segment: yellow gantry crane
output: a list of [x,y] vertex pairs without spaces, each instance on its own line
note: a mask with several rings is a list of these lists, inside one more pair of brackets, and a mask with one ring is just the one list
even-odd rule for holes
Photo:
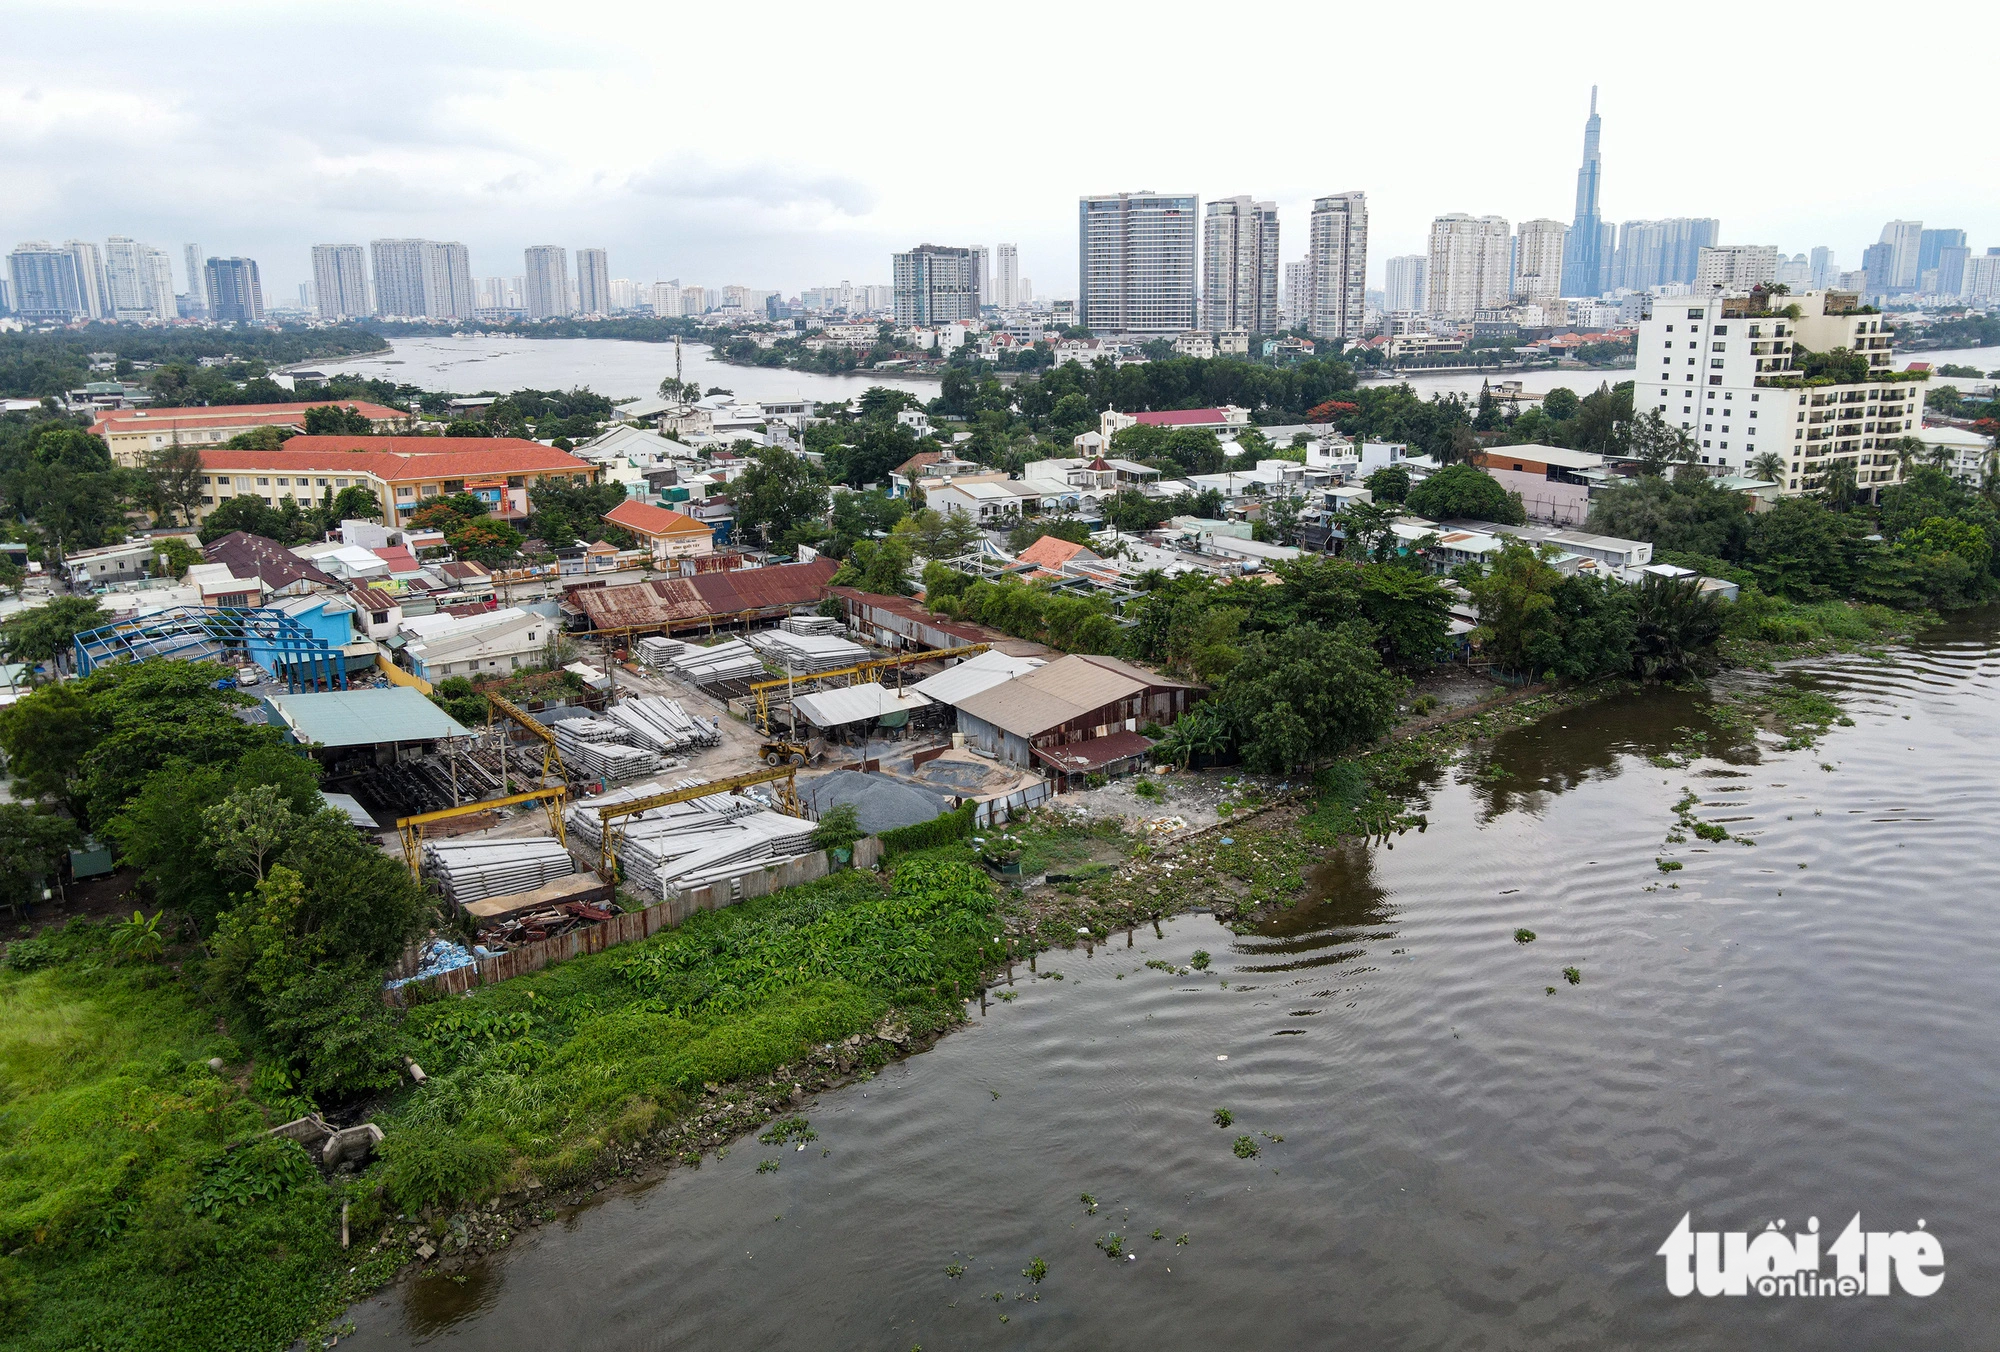
[[929,660],[965,658],[989,651],[991,645],[981,643],[945,649],[880,657],[848,667],[779,678],[754,683],[748,688],[755,701],[757,729],[764,735],[771,735],[769,700],[771,692],[781,689],[794,689],[801,682],[818,682],[846,676],[850,685],[876,681],[889,671]]
[[397,828],[407,862],[414,878],[420,876],[421,848],[426,826],[436,822],[467,816],[488,810],[538,801],[543,803],[553,833],[560,843],[566,844],[562,807],[568,791],[566,785],[558,784],[525,792],[410,816],[398,819]]
[[[541,779],[546,786],[552,776],[563,783],[567,780],[557,749],[557,740],[553,732],[508,700],[496,694],[488,693],[484,696],[488,704],[488,730],[492,729],[495,715],[525,730],[544,744],[544,759]],[[507,746],[503,745],[501,751],[503,786],[509,782]]]
[[761,783],[785,781],[778,792],[780,808],[789,815],[798,816],[800,812],[796,789],[796,771],[794,767],[785,767],[755,771],[664,793],[598,807],[601,847],[599,875],[607,881],[614,881],[616,843],[623,833],[612,826],[614,822],[635,816],[651,809],[725,793],[733,793]]

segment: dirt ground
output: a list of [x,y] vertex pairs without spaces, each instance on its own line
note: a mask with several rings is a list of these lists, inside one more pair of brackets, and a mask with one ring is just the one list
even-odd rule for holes
[[[1122,818],[1130,829],[1152,835],[1205,828],[1223,821],[1254,804],[1252,795],[1267,799],[1274,794],[1299,785],[1296,778],[1250,774],[1239,769],[1215,769],[1198,772],[1149,772],[1112,781],[1102,788],[1060,795],[1052,801],[1051,810],[1083,819],[1110,817]],[[1137,790],[1141,782],[1153,785],[1159,797],[1142,797]]]
[[7,914],[5,934],[9,937],[28,937],[46,928],[58,928],[77,918],[97,921],[129,917],[138,902],[131,894],[137,880],[137,871],[124,867],[107,876],[67,883],[58,899],[36,904],[28,915]]

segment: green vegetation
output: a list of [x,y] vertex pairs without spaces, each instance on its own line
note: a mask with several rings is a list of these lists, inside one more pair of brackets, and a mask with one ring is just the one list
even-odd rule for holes
[[1435,520],[1470,519],[1506,524],[1521,524],[1527,519],[1520,495],[1506,490],[1493,477],[1470,465],[1451,465],[1433,474],[1409,491],[1404,501],[1411,512]]
[[[388,346],[380,337],[353,326],[229,329],[149,328],[123,324],[94,323],[57,330],[0,334],[0,393],[10,397],[58,397],[90,380],[108,377],[88,371],[90,353],[115,352],[118,379],[147,374],[138,364],[151,364],[186,373],[215,371],[219,383],[263,375],[267,368],[305,361],[382,351]],[[186,402],[294,402],[303,400],[266,380],[273,398],[195,398]],[[232,357],[244,373],[230,377],[231,367],[199,367],[196,359]]]
[[1217,1127],[1226,1129],[1233,1124],[1233,1114],[1226,1108],[1217,1108],[1212,1115],[1213,1121]]
[[1259,1153],[1260,1149],[1254,1138],[1248,1135],[1240,1135],[1235,1138],[1231,1149],[1238,1159],[1247,1159],[1256,1157]]
[[1526,944],[1534,942],[1538,936],[1533,930],[1525,928],[1517,928],[1514,932],[1514,940],[1519,944]]

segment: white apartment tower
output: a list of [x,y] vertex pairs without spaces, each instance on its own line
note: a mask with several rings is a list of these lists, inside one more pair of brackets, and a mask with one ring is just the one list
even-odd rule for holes
[[1911,291],[1917,288],[1919,281],[1919,264],[1923,226],[1921,221],[1894,220],[1885,224],[1879,242],[1888,247],[1887,275],[1878,279],[1871,275],[1870,286],[1885,291]]
[[191,312],[203,316],[213,311],[214,299],[206,294],[204,257],[198,244],[186,243],[183,248],[185,270],[188,278],[188,299]]
[[1310,279],[1310,259],[1284,264],[1282,304],[1282,320],[1286,328],[1294,328],[1304,324],[1311,290]]
[[1276,202],[1257,202],[1247,196],[1210,200],[1205,211],[1202,275],[1203,327],[1214,334],[1239,329],[1252,333],[1272,333],[1278,331],[1279,237]]
[[1142,191],[1079,198],[1079,291],[1076,321],[1096,334],[1177,335],[1197,326],[1198,234],[1198,194]]
[[311,251],[313,282],[319,317],[334,321],[366,317],[370,312],[367,302],[367,272],[365,251],[358,245],[314,245]]
[[1459,322],[1469,322],[1477,310],[1505,307],[1510,293],[1510,223],[1495,215],[1473,217],[1464,213],[1453,213],[1433,219],[1426,267],[1429,314]]
[[84,316],[96,320],[113,318],[105,269],[97,246],[94,242],[71,239],[65,242],[64,247],[74,257]]
[[1695,277],[1695,295],[1705,295],[1718,286],[1726,291],[1747,291],[1753,287],[1773,283],[1776,279],[1780,257],[1777,246],[1729,245],[1704,247],[1700,250]]
[[105,288],[111,318],[130,321],[169,320],[177,317],[170,261],[166,252],[125,237],[112,237],[107,240],[104,270]]
[[1358,341],[1363,335],[1365,311],[1368,222],[1365,193],[1354,191],[1322,197],[1314,201],[1309,227],[1308,254],[1310,290],[1306,320],[1308,331],[1313,338]]
[[613,311],[607,250],[600,248],[583,248],[576,252],[577,290],[580,314],[592,316],[609,316]]
[[530,320],[568,317],[571,313],[568,253],[562,246],[530,246],[524,252],[524,307]]
[[[1640,324],[1634,394],[1635,411],[1656,413],[1694,438],[1699,462],[1717,475],[1742,474],[1767,453],[1782,459],[1779,488],[1787,494],[1813,491],[1831,465],[1844,461],[1854,467],[1859,488],[1870,495],[1901,480],[1901,456],[1889,447],[1922,426],[1923,382],[1896,378],[1889,325],[1881,315],[1862,312],[1852,292],[1816,291],[1782,298],[1799,307],[1799,317],[1761,308],[1765,298],[1711,294],[1654,299],[1651,315]],[[1807,386],[1800,372],[1805,353],[1847,348],[1867,359],[1867,376],[1859,382]]]
[[1542,306],[1545,312],[1559,315],[1562,309],[1561,276],[1567,226],[1559,221],[1545,218],[1523,222],[1518,227],[1515,245],[1515,265],[1512,295],[1523,303]]
[[648,303],[655,316],[664,318],[681,317],[681,289],[678,279],[652,283],[648,292]]
[[1392,257],[1385,263],[1385,310],[1392,312],[1421,312],[1427,308],[1427,257],[1421,254]]
[[1002,243],[996,246],[993,281],[994,287],[993,304],[1004,310],[1010,310],[1021,304],[1018,250],[1016,244]]

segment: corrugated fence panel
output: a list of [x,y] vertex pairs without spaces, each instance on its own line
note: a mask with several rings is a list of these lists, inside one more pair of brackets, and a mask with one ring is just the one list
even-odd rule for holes
[[[676,893],[659,904],[617,916],[601,924],[485,958],[420,983],[437,996],[453,995],[537,971],[570,958],[641,940],[667,928],[677,926],[700,910],[711,910],[828,876],[829,862],[825,851],[816,851],[774,868],[761,868],[734,879]],[[384,992],[387,1003],[403,1005],[407,987]],[[872,837],[856,844],[857,860],[863,845],[873,846],[873,856],[880,857],[880,842]]]

